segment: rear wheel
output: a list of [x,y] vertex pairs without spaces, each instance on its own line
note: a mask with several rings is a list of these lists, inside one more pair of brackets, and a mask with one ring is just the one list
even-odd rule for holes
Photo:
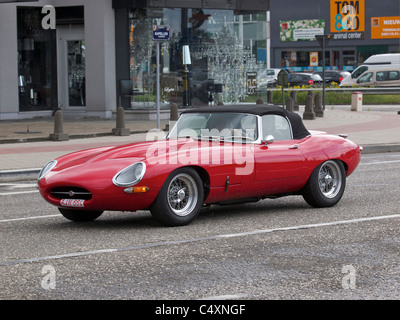
[[72,221],[79,222],[85,222],[92,221],[98,218],[103,212],[104,211],[95,211],[77,210],[62,208],[58,208],[58,209],[63,216],[68,219]]
[[188,224],[193,221],[200,211],[202,207],[204,195],[202,180],[194,169],[190,168],[180,168],[171,173],[163,185],[156,199],[150,209],[152,215],[163,224],[170,226],[179,226]]
[[312,173],[303,192],[303,197],[307,203],[314,207],[330,207],[336,205],[342,197],[345,189],[346,181],[346,174],[342,161],[328,160],[317,167]]

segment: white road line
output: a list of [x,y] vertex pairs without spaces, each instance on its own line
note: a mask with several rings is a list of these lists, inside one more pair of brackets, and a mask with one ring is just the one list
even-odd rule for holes
[[0,193],[0,196],[19,195],[22,194],[31,194],[40,192],[37,190],[31,190],[33,191],[26,191],[14,192]]
[[185,244],[206,241],[224,239],[238,237],[257,235],[283,231],[291,231],[332,226],[375,221],[389,219],[396,219],[400,218],[400,214],[395,215],[379,216],[337,221],[314,224],[302,225],[287,227],[268,229],[256,230],[245,232],[221,235],[188,239],[169,241],[160,242],[117,248],[94,250],[83,252],[79,252],[64,254],[24,259],[4,261],[0,261],[0,266],[16,265],[26,263],[40,262],[59,259],[108,253],[113,253],[118,252],[129,251],[159,247],[168,247],[166,246]]
[[60,217],[61,215],[62,214],[58,214],[54,215],[46,215],[42,216],[28,217],[20,218],[8,219],[0,220],[0,223],[9,222],[21,221],[30,220],[40,219],[49,218]]
[[216,296],[206,297],[198,299],[199,300],[227,300],[242,299],[246,297],[246,295],[244,294],[237,294],[235,295],[226,295]]

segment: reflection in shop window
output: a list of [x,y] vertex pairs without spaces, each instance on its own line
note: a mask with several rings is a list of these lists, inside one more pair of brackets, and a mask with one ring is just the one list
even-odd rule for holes
[[[225,103],[235,103],[247,97],[246,86],[246,73],[260,71],[266,68],[266,52],[265,13],[244,16],[238,15],[232,10],[180,9],[132,9],[129,13],[130,70],[134,88],[140,91],[152,92],[155,97],[155,73],[156,65],[155,50],[151,32],[153,25],[170,25],[170,40],[161,44],[161,94],[165,103],[174,102],[181,103],[182,95],[182,70],[181,49],[183,45],[189,45],[192,63],[189,67],[191,84],[190,89],[191,100],[193,106],[207,104],[218,99]],[[217,87],[219,92],[214,92]]]
[[84,41],[80,40],[75,40],[73,41],[67,41],[68,63],[68,88],[69,106],[86,106],[85,95],[85,45]]

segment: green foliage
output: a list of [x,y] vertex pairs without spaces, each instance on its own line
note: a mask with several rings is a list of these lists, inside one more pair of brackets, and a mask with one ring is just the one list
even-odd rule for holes
[[[372,95],[368,94],[363,94],[363,104],[367,105],[384,104],[400,104],[400,94],[385,94],[381,95],[375,94]],[[341,92],[325,91],[325,105],[351,105],[352,92]],[[305,88],[300,88],[305,91],[297,91],[297,101],[299,105],[305,105],[306,98],[308,93]],[[278,105],[282,105],[282,93],[279,89],[279,91],[272,91],[272,95],[273,103]],[[260,98],[266,103],[267,99],[265,92],[261,95],[257,96],[248,96],[243,102],[256,102],[257,99]],[[289,97],[292,90],[288,89],[290,90],[285,90],[285,100]],[[319,92],[323,92],[322,91],[314,91],[314,96]]]

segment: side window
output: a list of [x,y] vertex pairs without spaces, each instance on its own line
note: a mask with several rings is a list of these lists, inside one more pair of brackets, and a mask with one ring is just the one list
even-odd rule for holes
[[388,72],[383,72],[383,71],[381,72],[377,72],[376,75],[376,80],[379,81],[386,81],[387,79]]
[[372,72],[369,72],[360,77],[358,81],[356,82],[361,83],[371,82],[372,80]]
[[272,135],[276,141],[287,140],[292,140],[292,135],[291,128],[287,119],[284,117],[277,115],[264,115],[262,118],[262,130],[263,134],[262,139],[265,139],[268,135]]
[[398,71],[391,71],[389,72],[389,76],[388,80],[392,81],[396,80],[400,80],[400,72]]
[[360,67],[353,72],[351,76],[354,79],[356,79],[362,74],[369,69],[368,68],[367,66],[363,66],[361,67]]

